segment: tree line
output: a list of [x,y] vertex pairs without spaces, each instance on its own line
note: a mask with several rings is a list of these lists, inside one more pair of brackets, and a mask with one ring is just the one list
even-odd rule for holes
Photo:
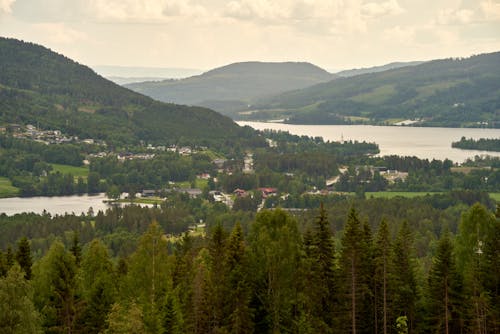
[[416,251],[414,228],[403,220],[396,225],[384,217],[376,222],[366,220],[358,210],[351,208],[343,219],[344,227],[336,232],[323,205],[305,228],[298,219],[282,210],[261,211],[246,227],[236,221],[229,230],[219,223],[212,225],[205,236],[187,233],[180,238],[166,238],[164,230],[152,217],[128,256],[113,258],[105,242],[105,236],[81,243],[78,234],[72,233],[65,244],[59,238],[51,242],[48,250],[33,260],[28,239],[20,238],[17,245],[0,253],[0,309],[0,328],[7,333],[27,332],[64,333],[327,333],[418,333],[431,332],[454,333],[460,332],[495,333],[500,330],[499,268],[500,212],[495,215],[479,203],[465,210],[455,232],[443,228],[428,255],[428,263],[423,266]]

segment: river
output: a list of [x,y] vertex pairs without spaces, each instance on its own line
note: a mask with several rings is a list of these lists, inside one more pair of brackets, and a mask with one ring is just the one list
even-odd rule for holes
[[247,125],[258,130],[269,129],[287,131],[294,135],[319,136],[328,141],[352,140],[374,142],[379,145],[381,156],[387,155],[416,156],[422,159],[438,159],[442,160],[446,158],[458,163],[462,163],[469,158],[473,158],[477,155],[488,155],[500,157],[500,152],[493,152],[455,149],[450,146],[452,142],[459,141],[462,136],[475,139],[484,138],[500,138],[500,129],[464,128],[436,128],[424,127],[390,126],[350,125],[299,125],[279,123],[249,122],[236,122],[242,126]]

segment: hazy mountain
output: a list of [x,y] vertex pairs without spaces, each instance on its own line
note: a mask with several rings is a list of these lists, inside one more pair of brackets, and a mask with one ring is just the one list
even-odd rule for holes
[[248,129],[242,129],[231,120],[209,109],[162,103],[117,85],[98,75],[92,70],[46,48],[41,46],[12,39],[0,38],[0,123],[38,124],[41,128],[61,130],[65,133],[83,138],[99,138],[114,143],[135,143],[140,140],[165,144],[177,142],[220,145],[226,141],[230,142],[246,136],[254,136]]
[[243,62],[232,64],[211,70],[200,75],[178,80],[167,80],[159,82],[145,82],[126,85],[126,87],[154,98],[161,101],[205,106],[214,108],[218,111],[231,113],[231,111],[247,109],[254,99],[281,93],[287,91],[306,87],[334,79],[336,76],[310,63],[298,62],[271,63],[261,62]]
[[423,61],[415,61],[411,62],[395,62],[380,66],[369,67],[367,68],[352,69],[336,72],[334,73],[340,77],[350,77],[363,74],[372,73],[376,73],[385,71],[398,68],[409,66],[414,66],[423,63]]
[[339,79],[300,90],[289,92],[261,101],[255,108],[262,111],[251,114],[254,119],[273,118],[288,118],[291,123],[316,124],[347,124],[351,123],[390,124],[409,119],[413,120],[418,119],[420,125],[457,127],[466,126],[477,126],[500,127],[500,52],[479,55],[468,58],[435,60],[412,66],[407,66],[377,73],[365,74]]
[[150,67],[117,66],[105,65],[90,66],[95,71],[102,76],[108,78],[112,77],[133,78],[159,78],[166,79],[168,78],[173,79],[184,78],[200,74],[204,71],[198,69],[182,68],[172,68]]

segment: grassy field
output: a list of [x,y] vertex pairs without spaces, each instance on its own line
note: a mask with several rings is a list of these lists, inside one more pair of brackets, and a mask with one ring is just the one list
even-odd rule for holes
[[427,195],[431,195],[440,194],[439,192],[392,192],[386,191],[384,192],[366,192],[365,194],[367,198],[373,197],[376,198],[386,198],[403,197],[410,198],[419,197]]
[[489,193],[490,197],[495,200],[495,201],[500,202],[500,193]]
[[68,165],[56,164],[50,164],[52,167],[54,172],[58,171],[63,174],[71,174],[75,177],[80,177],[86,178],[88,175],[89,171],[88,167],[77,167]]
[[11,184],[10,180],[4,177],[0,177],[0,198],[11,197],[17,196],[19,192],[19,189],[15,187]]

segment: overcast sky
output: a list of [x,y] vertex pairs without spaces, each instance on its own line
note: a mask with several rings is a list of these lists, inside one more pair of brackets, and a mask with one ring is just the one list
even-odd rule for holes
[[426,60],[440,58],[466,56],[487,52],[500,51],[500,0],[253,0],[0,0],[0,35],[42,44],[86,65],[106,65],[195,68],[204,70],[234,62],[250,60],[271,61],[308,61],[329,70],[337,70],[380,65],[395,61]]

